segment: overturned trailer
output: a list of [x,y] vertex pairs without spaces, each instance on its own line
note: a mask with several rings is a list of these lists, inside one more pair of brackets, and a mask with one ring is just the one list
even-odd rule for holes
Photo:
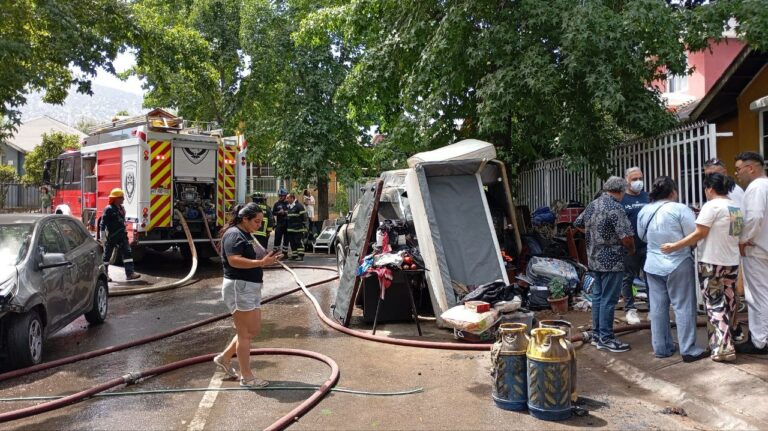
[[382,188],[401,193],[407,202],[404,208],[406,221],[412,224],[426,269],[425,276],[438,326],[445,327],[440,315],[458,302],[454,285],[478,285],[498,280],[509,283],[504,261],[501,255],[500,238],[511,234],[514,249],[520,250],[520,240],[504,163],[495,160],[496,152],[492,144],[476,140],[466,140],[433,151],[416,154],[408,160],[409,169],[382,174],[379,186],[368,184],[355,216],[355,224],[342,272],[333,315],[345,325],[349,323],[352,305],[359,286],[356,272],[362,258],[367,252],[367,244],[381,217],[377,212]]

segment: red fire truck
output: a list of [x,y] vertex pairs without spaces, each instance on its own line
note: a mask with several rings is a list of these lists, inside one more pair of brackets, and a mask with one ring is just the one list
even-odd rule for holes
[[80,217],[87,227],[95,232],[103,210],[108,204],[108,196],[111,190],[118,187],[124,190],[128,237],[134,250],[134,259],[140,259],[147,248],[163,251],[175,245],[180,246],[182,252],[189,252],[186,238],[179,220],[179,213],[187,220],[200,257],[210,256],[214,253],[208,233],[214,238],[227,219],[229,210],[237,202],[243,202],[245,197],[245,151],[240,149],[237,138],[223,138],[215,132],[192,127],[182,119],[160,109],[155,109],[146,115],[119,120],[96,127],[83,142],[80,151],[66,151],[54,160],[46,162],[45,177],[49,178],[54,194],[52,205],[55,212]]

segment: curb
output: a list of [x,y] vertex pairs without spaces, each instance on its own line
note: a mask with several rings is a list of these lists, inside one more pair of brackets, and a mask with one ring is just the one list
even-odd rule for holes
[[653,393],[658,398],[675,406],[683,408],[690,419],[705,426],[717,429],[748,430],[758,430],[768,428],[768,424],[758,419],[747,421],[737,413],[733,412],[731,408],[716,401],[691,394],[679,386],[656,377],[624,361],[611,358],[605,365],[605,369],[623,379],[636,386]]

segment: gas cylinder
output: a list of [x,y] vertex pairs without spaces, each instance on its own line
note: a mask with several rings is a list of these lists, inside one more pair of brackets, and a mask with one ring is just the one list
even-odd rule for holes
[[568,346],[571,357],[570,363],[571,367],[571,399],[572,403],[576,402],[578,397],[577,392],[577,365],[576,352],[572,342],[570,341],[572,325],[570,322],[563,320],[541,320],[538,327],[545,328],[551,328],[560,329],[564,331],[566,335],[565,339]]
[[532,330],[527,353],[527,365],[528,407],[530,414],[538,419],[547,420],[563,420],[569,418],[571,414],[571,381],[570,362],[571,356],[565,338],[566,334],[563,330],[550,328],[537,328]]
[[527,335],[528,325],[521,323],[502,323],[499,328],[496,341],[491,349],[492,370],[491,374],[494,380],[493,384],[492,397],[496,405],[502,409],[519,411],[527,408],[526,356],[529,340]]

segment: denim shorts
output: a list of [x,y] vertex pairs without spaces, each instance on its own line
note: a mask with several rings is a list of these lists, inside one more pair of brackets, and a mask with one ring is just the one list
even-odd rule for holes
[[230,313],[237,311],[251,311],[255,309],[259,309],[261,304],[261,297],[262,283],[255,283],[242,280],[235,280],[224,278],[222,286],[222,298]]

